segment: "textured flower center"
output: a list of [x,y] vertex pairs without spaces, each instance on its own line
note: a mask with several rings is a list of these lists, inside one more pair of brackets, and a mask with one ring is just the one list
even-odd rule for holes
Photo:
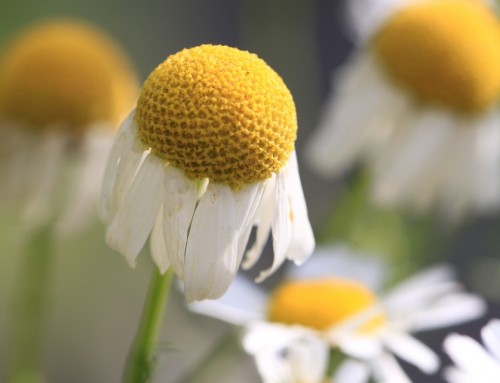
[[0,113],[3,118],[24,123],[37,129],[57,126],[78,131],[95,122],[108,122],[117,123],[132,106],[136,96],[137,82],[128,62],[112,41],[100,32],[88,26],[73,22],[60,21],[43,24],[33,27],[13,41],[4,54],[0,66]]
[[489,107],[496,100],[500,87],[500,37],[498,25],[494,16],[487,8],[476,1],[464,0],[439,0],[435,1],[425,1],[409,6],[394,14],[374,40],[375,51],[388,75],[396,82],[410,90],[418,100],[449,107],[463,113],[476,113]]
[[151,73],[144,85],[137,104],[136,115],[140,138],[155,154],[183,170],[186,175],[195,179],[208,178],[212,181],[224,183],[236,188],[242,185],[266,179],[283,167],[293,150],[297,126],[295,107],[291,94],[278,74],[254,54],[224,46],[204,45],[182,51],[169,57]]
[[[284,283],[273,293],[268,310],[268,316],[271,321],[293,325],[296,324],[320,330],[325,330],[372,306],[376,303],[376,298],[372,292],[364,286],[353,281],[335,278],[325,278],[325,279],[298,281]],[[381,316],[377,316],[360,327],[360,331],[369,331],[379,327],[385,319]]]

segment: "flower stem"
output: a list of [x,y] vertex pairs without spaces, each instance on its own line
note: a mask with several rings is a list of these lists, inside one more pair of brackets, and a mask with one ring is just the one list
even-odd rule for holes
[[145,383],[151,380],[153,372],[155,366],[154,353],[158,335],[160,331],[166,306],[167,304],[173,272],[172,267],[162,276],[156,268],[154,271],[150,284],[137,334],[129,354],[123,378],[123,383]]
[[12,343],[11,350],[13,350],[12,359],[12,369],[10,373],[10,383],[36,383],[43,382],[41,370],[41,362],[46,314],[50,271],[51,256],[53,248],[53,227],[51,223],[47,224],[37,228],[28,235],[24,256],[21,262],[21,266],[18,289],[15,293],[13,324]]

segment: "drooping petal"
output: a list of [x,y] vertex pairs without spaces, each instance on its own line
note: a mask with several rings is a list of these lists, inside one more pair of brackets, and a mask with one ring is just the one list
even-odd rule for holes
[[31,181],[33,187],[28,189],[30,194],[24,214],[25,218],[28,222],[40,222],[50,217],[48,216],[61,208],[57,199],[54,198],[57,187],[61,185],[60,181],[61,169],[66,142],[63,135],[56,132],[51,132],[41,137],[35,152],[36,156],[33,157],[34,163],[28,165],[32,168]]
[[292,238],[290,247],[287,253],[287,259],[294,261],[297,264],[301,264],[311,256],[315,246],[315,241],[313,231],[309,220],[307,208],[300,179],[297,159],[294,151],[289,160],[288,166],[290,167],[288,175],[290,178],[289,184],[290,188],[288,191],[292,224]]
[[401,332],[391,331],[384,334],[384,342],[390,350],[400,358],[417,367],[424,372],[428,374],[434,374],[438,369],[440,364],[438,356],[428,347],[408,334]]
[[73,184],[68,196],[66,207],[58,221],[57,225],[60,232],[66,233],[83,224],[92,214],[97,212],[96,204],[101,188],[106,160],[113,142],[109,126],[96,126],[89,131],[85,138],[82,156],[82,163],[80,167],[78,180]]
[[133,111],[122,124],[116,135],[110,152],[108,157],[103,179],[100,202],[98,211],[101,219],[105,222],[109,222],[111,219],[111,215],[116,212],[117,201],[114,201],[115,195],[114,190],[116,187],[118,168],[123,168],[122,159],[130,153],[134,145],[136,138],[136,128],[133,119],[135,112]]
[[496,108],[481,120],[477,128],[476,139],[474,150],[474,158],[475,170],[474,177],[476,181],[470,183],[474,188],[475,193],[473,202],[475,206],[482,211],[487,212],[493,208],[498,208],[500,205],[500,114]]
[[263,195],[255,216],[255,223],[257,226],[255,242],[252,246],[246,253],[242,266],[244,269],[248,269],[254,266],[261,254],[269,236],[273,219],[274,201],[275,179],[274,175],[270,179],[266,181]]
[[165,170],[165,175],[164,184],[165,192],[162,198],[163,202],[163,234],[166,245],[166,254],[169,258],[175,273],[179,279],[184,279],[184,265],[189,227],[193,218],[197,199],[197,186],[195,181],[188,178],[184,175],[182,171],[173,166],[167,166]]
[[388,145],[373,164],[373,194],[376,201],[381,204],[390,206],[414,201],[414,195],[422,193],[427,194],[426,188],[429,180],[434,176],[436,164],[440,163],[439,159],[443,154],[443,149],[450,140],[454,132],[453,120],[443,112],[432,110],[414,116],[406,116],[406,129],[402,129],[391,141],[391,145]]
[[228,186],[213,183],[209,183],[206,191],[199,202],[195,211],[187,243],[184,273],[184,282],[186,299],[189,303],[198,300],[218,298],[223,295],[234,278],[238,268],[237,259],[237,251],[239,232],[239,225],[233,192]]
[[238,242],[238,264],[240,264],[247,246],[250,234],[254,224],[257,211],[261,203],[264,191],[266,186],[266,182],[260,182],[250,185],[248,185],[234,193],[234,194],[238,217],[241,217],[241,221],[240,234]]
[[159,269],[161,274],[164,274],[170,266],[170,262],[167,251],[167,248],[163,234],[163,207],[161,207],[157,215],[150,237],[150,250],[153,261],[155,262]]
[[311,166],[320,174],[326,177],[330,177],[340,173],[368,154],[368,148],[379,141],[384,141],[387,134],[391,128],[391,121],[406,108],[406,101],[404,96],[387,85],[387,81],[378,69],[375,61],[371,54],[361,53],[353,58],[338,76],[338,84],[334,82],[337,91],[327,102],[317,131],[306,149],[305,156]]
[[286,259],[289,250],[292,243],[293,228],[292,221],[293,216],[291,202],[289,192],[291,186],[290,165],[288,164],[276,175],[276,179],[273,203],[272,234],[273,238],[273,250],[274,256],[272,265],[269,269],[262,271],[256,279],[256,282],[261,282],[276,271]]
[[135,266],[137,256],[144,245],[151,231],[161,205],[161,200],[164,194],[164,179],[165,165],[163,161],[154,155],[151,154],[146,157],[139,170],[112,221],[109,225],[106,232],[106,240],[109,246],[123,254],[131,266]]

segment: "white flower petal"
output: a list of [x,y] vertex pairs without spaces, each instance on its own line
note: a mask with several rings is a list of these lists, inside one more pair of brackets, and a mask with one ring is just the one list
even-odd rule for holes
[[451,326],[473,320],[478,318],[484,314],[487,308],[484,300],[478,296],[472,294],[460,293],[455,293],[444,296],[434,304],[426,308],[422,308],[414,314],[411,320],[411,331],[420,331],[434,329]]
[[145,158],[133,182],[118,209],[112,221],[109,225],[106,232],[106,240],[109,246],[120,252],[124,255],[131,266],[135,266],[136,258],[147,239],[151,231],[161,205],[161,199],[164,193],[164,178],[165,166],[163,161],[154,155],[150,155]]
[[497,380],[500,378],[500,365],[481,346],[478,342],[469,337],[456,334],[451,334],[445,340],[443,346],[445,350],[454,362],[457,367],[465,372],[481,376],[495,376]]
[[290,179],[289,183],[290,187],[289,191],[290,209],[292,216],[292,238],[290,247],[287,253],[287,259],[292,260],[297,264],[301,264],[312,255],[315,245],[315,241],[313,231],[309,220],[307,208],[300,179],[298,166],[295,152],[293,152],[288,162]]
[[122,159],[127,156],[132,149],[136,140],[136,130],[137,128],[133,120],[136,111],[133,111],[122,124],[116,135],[110,152],[107,161],[107,163],[103,178],[103,183],[101,193],[101,198],[98,211],[101,219],[105,222],[109,222],[111,219],[111,215],[116,212],[117,201],[114,200],[115,196],[114,190],[116,187],[118,168],[123,166]]
[[475,157],[475,172],[473,175],[476,181],[471,183],[475,189],[475,201],[481,210],[487,212],[492,208],[498,208],[500,201],[500,114],[495,107],[492,112],[482,119],[477,127],[476,139],[474,151]]
[[415,194],[426,193],[424,189],[435,171],[435,166],[440,163],[437,159],[443,155],[443,149],[450,140],[454,132],[453,120],[446,113],[430,110],[415,116],[407,116],[406,129],[402,129],[391,141],[391,145],[387,146],[383,152],[379,153],[373,168],[373,192],[375,200],[383,205],[392,205],[412,201]]
[[405,333],[392,331],[385,334],[384,337],[384,342],[390,350],[402,359],[417,367],[427,374],[433,374],[438,370],[440,362],[438,357],[430,348],[411,336]]
[[153,261],[155,262],[159,269],[161,274],[164,274],[170,266],[170,262],[168,257],[167,248],[163,234],[163,207],[160,207],[157,217],[150,236],[150,250]]
[[369,366],[365,363],[361,362],[351,359],[347,359],[336,370],[333,378],[332,383],[367,383],[369,380],[371,372]]
[[271,228],[273,218],[274,202],[275,178],[274,175],[268,180],[267,180],[261,201],[257,209],[255,217],[255,223],[257,226],[255,242],[250,249],[246,252],[242,266],[245,270],[253,267],[259,258],[268,239]]
[[241,218],[242,222],[240,230],[240,236],[238,242],[238,264],[240,264],[247,246],[253,225],[256,219],[256,214],[261,203],[264,191],[266,187],[266,182],[261,182],[246,186],[234,193],[236,205],[238,211],[237,215]]
[[188,305],[189,309],[195,312],[217,318],[232,324],[239,325],[245,325],[265,318],[266,312],[267,298],[263,291],[258,288],[255,284],[247,280],[244,276],[238,275],[224,295],[220,298],[216,300],[206,300]]
[[[54,191],[60,186],[61,166],[63,162],[63,157],[66,141],[63,135],[56,131],[53,131],[39,137],[38,147],[36,149],[35,156],[33,157],[34,163],[29,165],[32,169],[32,178],[30,181],[34,183],[32,189],[28,189],[31,195],[27,204],[24,215],[27,222],[39,222],[46,219],[61,207],[55,197]],[[26,176],[24,168],[23,174]]]
[[496,319],[493,319],[482,329],[481,334],[485,345],[490,353],[496,358],[500,366],[500,320]]
[[361,52],[349,61],[334,79],[339,81],[332,84],[336,91],[330,98],[324,108],[319,127],[306,148],[305,158],[317,172],[326,177],[330,177],[345,170],[357,160],[369,154],[368,148],[373,149],[379,141],[383,142],[391,128],[393,117],[399,115],[401,110],[406,109],[406,100],[403,94],[387,85],[386,79],[380,72],[374,59],[370,53]]
[[166,254],[169,258],[175,273],[179,279],[184,279],[184,268],[187,240],[189,230],[193,217],[197,200],[197,186],[196,182],[186,177],[182,171],[173,166],[168,165],[165,170],[164,186],[165,190],[163,197],[163,234],[166,246]]
[[344,353],[355,358],[367,360],[373,359],[382,353],[383,346],[379,338],[375,336],[369,336],[357,335],[354,331],[347,336],[337,337],[329,337],[333,344],[338,346]]
[[85,140],[82,156],[82,163],[79,170],[79,179],[72,185],[72,189],[65,204],[66,208],[63,212],[57,223],[58,230],[62,233],[67,233],[82,225],[92,214],[97,212],[96,204],[101,190],[106,161],[113,142],[113,138],[111,134],[111,128],[108,126],[96,126],[87,133]]
[[375,377],[375,381],[383,383],[412,383],[401,367],[392,355],[387,353],[384,353],[377,358],[371,361],[372,369]]
[[273,383],[277,381],[287,383],[294,382],[321,383],[326,371],[328,359],[328,345],[315,333],[307,329],[297,326],[290,326],[260,322],[249,325],[243,338],[243,345],[246,351],[255,357],[259,371],[264,381]]
[[184,274],[185,295],[188,302],[206,299],[216,299],[223,295],[234,278],[238,268],[237,257],[237,251],[240,222],[238,223],[237,210],[232,190],[227,186],[210,182],[196,209],[191,226],[187,244]]
[[407,314],[407,312],[417,312],[423,307],[427,307],[429,303],[434,301],[440,298],[444,295],[459,290],[460,286],[453,280],[453,274],[451,268],[444,266],[440,266],[419,273],[400,284],[384,297],[384,305],[392,316],[397,316]]
[[494,380],[488,380],[492,377],[480,377],[473,374],[466,373],[456,368],[452,367],[447,367],[444,371],[444,377],[447,382],[452,383],[479,383],[477,382],[486,383],[498,383]]
[[346,246],[338,245],[326,245],[328,246],[317,247],[313,255],[302,266],[292,266],[287,269],[287,277],[290,279],[302,279],[321,278],[335,276],[346,278],[363,283],[364,285],[373,290],[380,288],[385,278],[386,270],[386,266],[376,254],[365,254],[358,252],[355,253]]

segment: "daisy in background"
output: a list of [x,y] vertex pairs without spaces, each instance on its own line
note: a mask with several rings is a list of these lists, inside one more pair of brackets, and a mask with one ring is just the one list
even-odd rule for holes
[[[455,281],[448,268],[437,268],[417,275],[398,286],[388,293],[377,293],[353,275],[339,275],[337,270],[329,268],[340,263],[335,261],[337,254],[345,254],[347,250],[334,247],[322,249],[300,268],[292,268],[284,281],[269,296],[240,277],[220,300],[200,302],[189,306],[193,311],[224,320],[230,323],[244,327],[243,346],[247,352],[255,357],[256,363],[264,382],[323,382],[329,362],[324,360],[331,350],[341,362],[333,373],[333,383],[357,383],[368,382],[370,378],[384,382],[409,382],[408,378],[395,359],[395,355],[429,374],[435,373],[440,365],[437,355],[425,345],[410,335],[414,332],[445,327],[477,318],[485,311],[485,304],[479,297],[462,291],[462,286]],[[374,270],[374,275],[380,275],[380,264],[365,264],[363,259],[363,267]],[[297,358],[306,351],[313,353],[310,358]],[[373,286],[380,285],[380,278],[370,281]],[[356,269],[350,266],[338,270],[351,271]],[[280,380],[274,380],[277,375],[287,377]],[[358,277],[365,274],[358,271]]]
[[152,72],[144,84],[135,109],[121,126],[110,155],[103,185],[100,214],[107,227],[106,238],[109,245],[123,254],[131,266],[135,265],[137,257],[151,232],[150,246],[152,257],[162,274],[170,267],[183,282],[187,301],[218,298],[226,292],[241,264],[252,228],[257,224],[256,241],[246,254],[245,267],[251,267],[258,258],[270,232],[273,236],[274,261],[271,268],[262,272],[258,279],[262,280],[273,272],[287,259],[301,264],[313,252],[314,240],[302,191],[294,148],[297,126],[295,107],[291,94],[278,74],[254,54],[225,46],[203,45],[172,54]]
[[[0,178],[2,185],[0,193],[3,208],[22,209],[26,223],[41,222],[57,218],[60,228],[67,229],[81,223],[96,204],[106,157],[111,145],[117,125],[133,104],[137,90],[137,81],[129,61],[111,38],[95,27],[73,20],[54,20],[31,26],[9,43],[0,58]],[[68,163],[76,164],[78,180],[74,180],[74,170],[66,172]]]
[[357,0],[348,3],[353,11],[353,27],[360,37],[362,45],[336,77],[334,82],[335,92],[326,105],[318,131],[307,147],[307,160],[321,174],[328,177],[337,175],[359,161],[365,161],[372,178],[372,196],[381,205],[406,205],[418,211],[427,211],[436,206],[453,219],[468,211],[486,212],[500,205],[500,114],[497,103],[500,87],[500,38],[497,20],[493,12],[482,1],[462,0],[384,0]]
[[467,336],[455,334],[450,335],[445,339],[444,348],[455,364],[453,367],[448,367],[445,371],[445,378],[450,383],[495,383],[500,381],[500,320],[493,318],[481,331],[481,336],[485,347],[481,346],[478,342]]

